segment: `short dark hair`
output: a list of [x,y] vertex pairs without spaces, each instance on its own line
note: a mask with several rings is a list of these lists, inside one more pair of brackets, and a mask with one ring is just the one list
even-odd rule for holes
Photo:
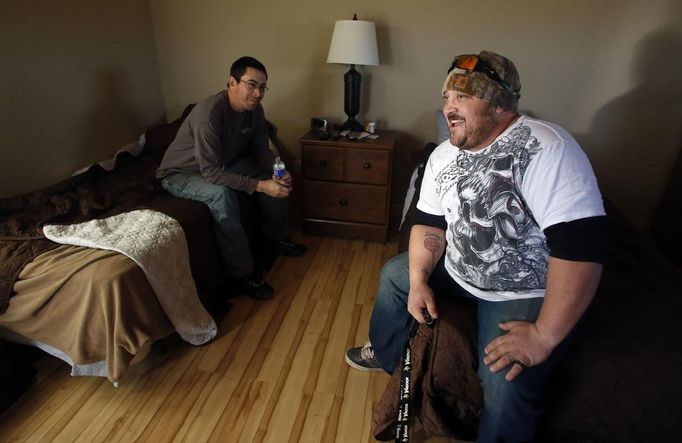
[[230,69],[230,76],[238,80],[241,78],[249,67],[260,71],[264,73],[267,80],[268,75],[265,66],[255,58],[248,56],[243,56],[235,61],[232,65]]

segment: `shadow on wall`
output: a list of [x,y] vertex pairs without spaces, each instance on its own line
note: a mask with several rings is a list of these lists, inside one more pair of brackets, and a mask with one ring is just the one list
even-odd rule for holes
[[[680,149],[682,145],[682,76],[682,27],[676,25],[662,28],[646,36],[635,49],[632,66],[638,83],[635,88],[602,107],[597,113],[588,133],[579,139],[582,146],[593,146],[591,159],[604,195],[612,200],[625,212],[638,227],[645,228],[651,226],[654,215]],[[665,205],[665,200],[659,203]]]
[[128,79],[124,73],[115,69],[106,69],[96,74],[92,93],[93,103],[83,116],[77,155],[83,166],[112,157],[117,150],[127,144],[136,140],[146,128],[143,128],[144,123],[130,98],[130,87]]
[[682,236],[679,235],[680,221],[682,218],[682,140],[680,143],[680,151],[667,184],[665,191],[662,196],[657,210],[652,222],[651,231],[654,238],[659,244],[677,264],[682,265]]

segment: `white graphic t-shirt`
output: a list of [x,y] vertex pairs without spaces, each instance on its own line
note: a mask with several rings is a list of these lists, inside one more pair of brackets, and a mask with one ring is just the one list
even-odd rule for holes
[[559,126],[522,115],[489,146],[479,152],[462,151],[446,140],[433,151],[426,166],[417,208],[426,213],[445,217],[447,223],[445,267],[455,281],[475,296],[490,301],[500,301],[544,296],[549,253],[543,229],[556,224],[584,218],[605,215],[602,198],[589,160],[570,134]]

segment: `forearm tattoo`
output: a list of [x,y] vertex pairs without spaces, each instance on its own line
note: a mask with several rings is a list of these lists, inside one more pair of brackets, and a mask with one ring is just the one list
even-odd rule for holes
[[442,236],[436,233],[432,232],[425,232],[424,248],[431,252],[433,266],[436,263],[442,251],[443,247],[444,240]]

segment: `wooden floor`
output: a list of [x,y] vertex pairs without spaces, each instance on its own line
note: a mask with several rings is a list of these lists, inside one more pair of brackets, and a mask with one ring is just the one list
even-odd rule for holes
[[[389,378],[383,373],[366,373],[350,369],[344,362],[344,353],[349,346],[364,344],[381,265],[396,252],[396,246],[321,237],[298,237],[310,250],[304,257],[280,258],[267,280],[277,289],[273,299],[260,303],[244,297],[235,300],[229,312],[219,320],[219,336],[207,345],[195,347],[178,340],[169,340],[163,352],[155,348],[143,362],[133,367],[117,389],[105,379],[93,377],[70,377],[68,365],[50,356],[38,359],[38,381],[17,403],[0,417],[0,441],[161,442],[372,442],[371,423],[373,406],[380,397]],[[450,440],[433,438],[428,442],[446,442]],[[415,434],[412,441],[425,441]]]

